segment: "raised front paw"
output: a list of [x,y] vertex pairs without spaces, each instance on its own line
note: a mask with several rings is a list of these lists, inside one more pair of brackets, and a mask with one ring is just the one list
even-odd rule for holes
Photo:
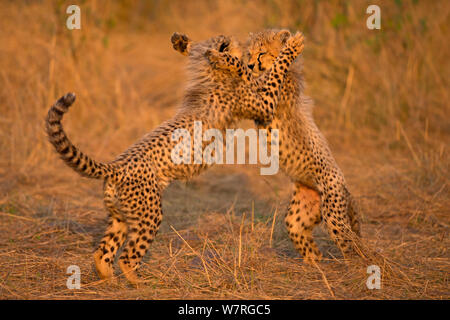
[[234,58],[227,53],[220,52],[216,50],[212,49],[208,49],[205,53],[205,55],[208,59],[211,64],[216,68],[220,69],[229,70],[231,71],[236,69],[236,65],[234,62]]
[[172,35],[171,40],[174,49],[184,55],[188,55],[189,53],[191,40],[185,34],[181,34],[181,33],[176,32]]
[[297,32],[294,36],[292,36],[288,39],[286,43],[285,48],[289,48],[293,50],[296,55],[300,54],[303,50],[304,46],[304,37],[302,33],[301,32]]

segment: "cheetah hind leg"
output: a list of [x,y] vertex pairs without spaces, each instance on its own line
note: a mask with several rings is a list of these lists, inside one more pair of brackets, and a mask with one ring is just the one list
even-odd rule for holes
[[352,231],[359,237],[361,237],[361,230],[359,218],[360,218],[359,215],[356,202],[355,201],[351,196],[350,199],[348,207],[348,216],[349,218]]
[[[350,220],[349,203],[349,196],[344,186],[336,186],[333,192],[323,194],[321,198],[321,209],[322,215],[327,227],[328,232],[331,238],[339,248],[345,258],[353,256],[355,252],[354,241],[354,232],[352,229],[352,225]],[[353,228],[357,228],[356,223]]]
[[94,253],[94,260],[96,269],[98,274],[101,279],[111,279],[113,276],[113,267],[115,256],[118,250],[126,237],[127,230],[126,225],[121,219],[114,217],[110,217],[110,221],[104,236],[101,241],[100,245]]
[[312,232],[314,227],[321,222],[320,205],[320,198],[318,193],[314,190],[297,183],[295,189],[285,220],[289,235],[294,244],[295,247],[303,257],[306,263],[313,263],[313,261],[318,261],[323,257],[313,239]]
[[136,286],[148,282],[141,279],[136,272],[142,259],[146,253],[151,243],[154,239],[159,228],[162,218],[161,200],[160,195],[156,192],[154,187],[149,184],[143,186],[131,195],[132,202],[127,202],[126,206],[128,206],[126,219],[128,227],[128,237],[122,253],[119,259],[119,266],[128,281]]
[[127,227],[122,214],[118,208],[119,207],[115,195],[115,188],[113,184],[106,181],[104,191],[104,203],[109,213],[109,222],[104,236],[101,241],[99,246],[94,253],[94,260],[96,269],[101,279],[111,279],[113,276],[113,268],[114,260],[118,250],[123,244],[126,238],[127,232]]

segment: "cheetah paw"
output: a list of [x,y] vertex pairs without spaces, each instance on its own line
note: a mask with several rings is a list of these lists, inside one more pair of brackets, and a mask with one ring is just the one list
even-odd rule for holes
[[285,48],[286,47],[288,47],[295,51],[298,55],[299,54],[303,51],[304,45],[304,37],[303,33],[299,32],[298,32],[293,36],[292,36],[287,40]]
[[191,42],[189,38],[184,34],[183,34],[176,32],[172,35],[171,40],[173,47],[176,51],[178,51],[184,55],[187,55],[189,52],[189,47]]

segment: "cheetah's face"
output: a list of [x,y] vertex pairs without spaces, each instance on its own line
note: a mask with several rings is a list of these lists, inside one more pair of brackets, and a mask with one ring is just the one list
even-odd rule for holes
[[253,70],[253,76],[259,76],[267,70],[271,68],[285,43],[290,36],[290,32],[286,30],[276,31],[278,30],[266,30],[255,35],[251,34],[248,42],[247,61],[248,67]]

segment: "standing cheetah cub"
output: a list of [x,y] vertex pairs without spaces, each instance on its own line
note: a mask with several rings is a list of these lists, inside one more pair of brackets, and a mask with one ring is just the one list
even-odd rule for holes
[[[161,198],[163,191],[171,181],[178,179],[188,179],[200,173],[209,164],[176,164],[172,161],[171,154],[177,142],[176,128],[186,129],[193,137],[194,121],[201,121],[203,132],[211,128],[223,131],[242,115],[266,121],[271,119],[278,101],[279,92],[283,82],[276,79],[284,79],[290,65],[301,52],[303,38],[300,34],[289,38],[272,68],[267,83],[262,86],[260,95],[238,77],[232,77],[228,71],[215,68],[210,50],[229,53],[232,58],[240,58],[239,45],[229,37],[221,36],[194,43],[181,34],[173,34],[172,41],[174,47],[180,43],[180,39],[185,39],[188,43],[184,48],[189,56],[188,68],[189,76],[189,85],[184,95],[182,104],[175,116],[144,136],[110,163],[100,163],[85,154],[72,144],[63,129],[61,122],[63,116],[75,100],[75,94],[69,93],[62,97],[50,108],[46,120],[46,129],[50,141],[65,162],[83,176],[104,180],[104,202],[109,214],[109,224],[98,248],[94,254],[95,265],[100,278],[105,279],[113,277],[113,263],[118,250],[124,245],[123,251],[119,259],[119,265],[128,280],[135,284],[141,282],[135,271],[154,238],[162,220]],[[192,157],[197,150],[192,146],[186,146],[179,153],[188,154]]]
[[[351,249],[351,242],[348,236],[348,231],[360,236],[359,223],[354,208],[354,204],[351,196],[347,189],[343,174],[332,155],[326,140],[317,127],[312,116],[312,101],[303,94],[304,84],[300,63],[296,63],[291,66],[282,89],[279,103],[272,123],[268,125],[259,124],[258,128],[279,129],[279,155],[280,167],[291,179],[294,183],[295,189],[285,219],[289,235],[296,248],[307,261],[321,259],[321,254],[314,241],[312,235],[313,228],[324,219],[331,237],[340,248],[344,254]],[[250,35],[248,43],[248,67],[253,70],[253,75],[262,83],[267,81],[268,72],[273,66],[276,58],[283,47],[286,39],[279,36],[285,31],[268,30]],[[222,59],[223,64],[220,68],[227,68],[226,60]],[[228,70],[234,70],[234,65],[229,65]]]

